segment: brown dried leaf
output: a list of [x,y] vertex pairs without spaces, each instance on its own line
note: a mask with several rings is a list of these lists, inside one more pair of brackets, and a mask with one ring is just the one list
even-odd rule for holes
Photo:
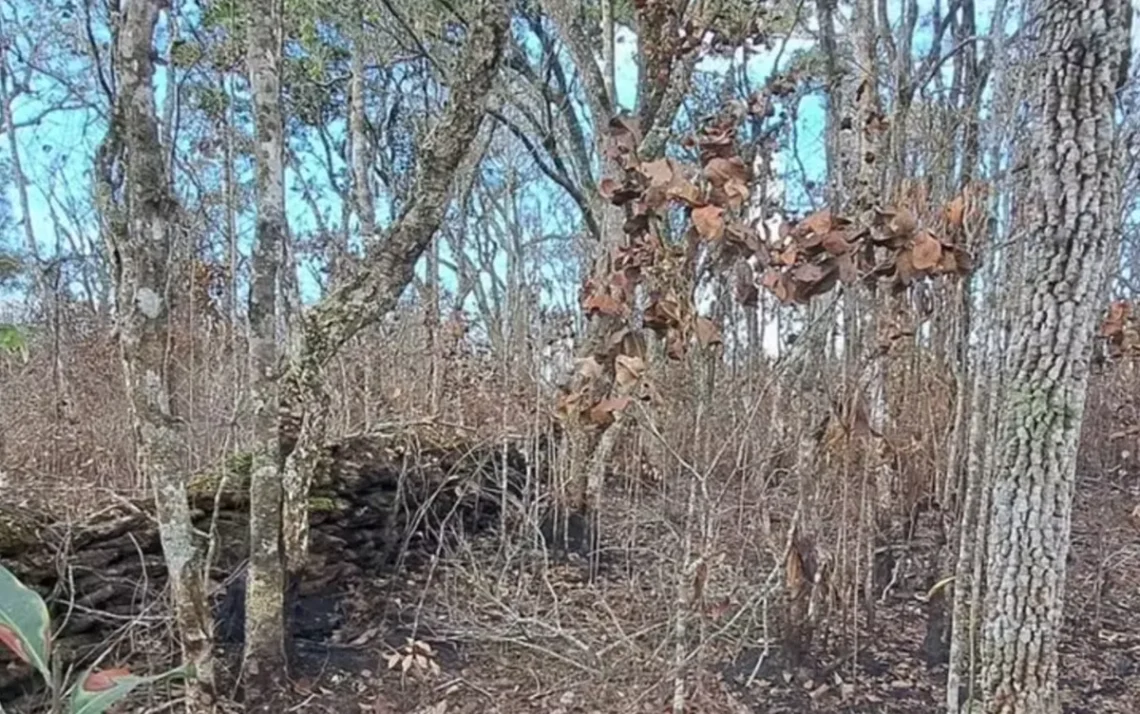
[[905,249],[899,252],[894,262],[895,274],[896,280],[903,285],[907,285],[911,283],[917,273],[914,267],[913,260],[913,255],[910,249]]
[[792,277],[799,282],[808,283],[816,283],[823,279],[826,275],[826,271],[820,265],[813,263],[806,263],[796,267],[792,271]]
[[615,360],[615,380],[619,390],[626,391],[641,379],[647,368],[645,360],[638,356],[619,354]]
[[646,309],[643,319],[644,326],[658,332],[677,327],[681,324],[681,310],[677,299],[670,294],[663,297],[654,298]]
[[966,203],[964,194],[960,194],[944,206],[944,216],[947,223],[950,228],[957,230],[962,229]]
[[893,236],[909,236],[914,233],[918,226],[918,221],[914,213],[904,207],[895,212],[888,222],[887,229]]
[[627,396],[621,396],[617,397],[611,397],[603,399],[593,406],[588,413],[588,422],[601,426],[608,425],[614,421],[614,414],[623,410],[632,402],[631,398]]
[[912,263],[915,270],[920,272],[929,271],[938,265],[942,255],[942,247],[939,241],[928,231],[922,231],[914,238],[912,250]]
[[610,295],[600,294],[595,293],[587,298],[583,304],[583,308],[587,315],[591,315],[598,313],[616,317],[620,317],[625,315],[627,310],[626,306]]
[[724,185],[723,190],[726,196],[728,207],[735,210],[741,208],[748,199],[750,193],[748,187],[744,182],[736,181],[730,181]]
[[714,157],[710,160],[703,170],[705,175],[713,186],[722,187],[730,183],[745,185],[749,178],[749,171],[741,158],[737,156],[729,158]]
[[651,187],[660,188],[667,186],[673,181],[675,174],[674,168],[670,160],[666,158],[645,163],[640,166],[639,170],[649,181]]
[[577,365],[576,372],[580,379],[588,382],[599,378],[603,375],[604,371],[602,366],[594,356],[577,359]]
[[847,240],[846,231],[831,231],[824,235],[821,241],[822,247],[829,253],[837,256],[849,253],[851,249],[851,245]]
[[1112,338],[1123,334],[1125,324],[1130,317],[1131,309],[1131,305],[1126,301],[1119,300],[1111,303],[1109,309],[1108,315],[1102,323],[1100,332],[1102,336]]
[[708,205],[692,209],[691,216],[694,226],[701,237],[707,240],[718,240],[724,235],[725,224],[723,215],[724,209],[718,206]]
[[699,343],[702,347],[706,347],[716,344],[723,344],[721,333],[717,325],[711,320],[702,316],[697,316],[695,324],[695,333]]
[[667,330],[666,339],[666,353],[668,358],[675,360],[682,360],[686,351],[686,345],[681,330],[674,328]]
[[783,303],[788,302],[791,296],[789,286],[784,276],[773,268],[769,268],[765,273],[762,282],[763,286],[769,290]]
[[799,223],[796,227],[793,232],[802,235],[813,233],[825,234],[831,231],[833,226],[832,216],[829,210],[824,209],[809,216]]

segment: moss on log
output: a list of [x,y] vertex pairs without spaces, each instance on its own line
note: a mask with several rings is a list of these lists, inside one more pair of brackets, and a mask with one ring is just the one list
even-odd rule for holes
[[[390,566],[414,531],[423,546],[436,543],[445,521],[468,532],[477,531],[497,519],[502,484],[517,493],[526,480],[526,460],[515,445],[475,443],[456,433],[430,427],[348,437],[326,447],[324,477],[314,488],[310,513],[312,528],[310,568],[302,587],[312,590]],[[47,514],[0,500],[0,562],[43,595],[56,616],[69,613],[59,641],[72,663],[82,667],[100,644],[125,623],[123,619],[158,605],[159,610],[167,576],[151,503],[145,499],[121,502],[83,523],[57,523]],[[215,602],[222,598],[224,584],[247,556],[249,462],[240,457],[191,479],[190,495],[197,527],[203,534],[216,528],[218,558],[212,572]],[[8,652],[0,652],[0,707],[35,686],[31,670],[14,662]]]

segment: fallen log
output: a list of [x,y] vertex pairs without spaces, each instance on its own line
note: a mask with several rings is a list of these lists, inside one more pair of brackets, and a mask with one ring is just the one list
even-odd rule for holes
[[[326,592],[330,583],[342,583],[383,570],[407,553],[413,541],[420,547],[437,545],[443,536],[482,531],[497,522],[504,496],[518,498],[530,487],[527,460],[519,443],[474,443],[463,434],[430,426],[353,436],[329,445],[310,502],[311,556],[300,594]],[[82,523],[60,523],[48,513],[0,500],[0,562],[46,599],[57,627],[54,642],[64,661],[82,667],[122,630],[146,621],[167,627],[165,601],[166,572],[151,501],[125,500]],[[240,639],[241,608],[233,586],[248,551],[248,459],[238,459],[191,480],[190,492],[195,526],[204,538],[214,532],[215,562],[211,571],[222,639]],[[0,650],[0,706],[15,711],[9,704],[39,689],[32,670]]]

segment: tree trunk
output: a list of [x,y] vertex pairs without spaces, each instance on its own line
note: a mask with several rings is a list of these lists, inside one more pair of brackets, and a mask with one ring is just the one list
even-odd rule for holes
[[1061,711],[1058,689],[1058,643],[1061,625],[1078,438],[1083,420],[1091,345],[1110,257],[1115,253],[1121,186],[1115,141],[1116,90],[1123,57],[1129,42],[1124,16],[1131,11],[1124,0],[1069,0],[1045,5],[1043,16],[1032,184],[1035,188],[1025,278],[1027,287],[1017,307],[999,430],[999,449],[990,508],[982,639],[983,668],[981,690],[984,711],[995,714],[1054,714]]
[[[115,46],[118,86],[110,128],[99,150],[100,196],[111,226],[104,234],[115,278],[118,335],[135,435],[139,472],[154,490],[160,537],[168,571],[184,662],[197,674],[185,692],[188,712],[212,711],[214,707],[211,617],[204,589],[203,552],[194,535],[183,474],[183,422],[175,412],[169,385],[169,307],[171,299],[168,262],[173,251],[174,228],[170,220],[180,212],[168,178],[157,122],[154,87],[154,33],[162,3],[158,0],[127,0],[123,5]],[[114,164],[122,164],[125,185],[125,214],[114,204]]]
[[483,117],[485,104],[501,65],[509,27],[509,16],[505,4],[498,0],[482,4],[482,9],[471,18],[464,50],[456,63],[448,104],[422,147],[410,198],[386,239],[368,248],[363,265],[297,321],[299,352],[291,358],[283,377],[281,439],[286,458],[285,473],[284,537],[287,569],[295,573],[304,562],[308,538],[307,491],[320,465],[319,445],[323,442],[328,414],[328,401],[323,385],[323,367],[348,339],[395,307],[397,300],[414,276],[414,269],[443,220],[453,176],[474,144]]
[[286,666],[285,585],[282,552],[282,474],[276,436],[278,401],[276,378],[278,362],[278,299],[281,256],[286,238],[283,125],[280,77],[281,47],[280,29],[282,8],[280,0],[274,0],[250,16],[247,60],[255,115],[257,176],[256,187],[257,213],[256,233],[251,260],[251,284],[248,307],[250,326],[249,349],[255,447],[250,474],[250,551],[245,604],[245,648],[244,652],[245,702],[249,711],[271,711],[283,689]]

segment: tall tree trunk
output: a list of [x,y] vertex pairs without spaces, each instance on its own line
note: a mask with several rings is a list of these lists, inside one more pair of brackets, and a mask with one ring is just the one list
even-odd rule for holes
[[1032,217],[1025,274],[1026,286],[1018,305],[1008,357],[988,533],[982,645],[983,664],[981,700],[985,711],[994,714],[1053,714],[1061,711],[1058,689],[1058,643],[1061,624],[1078,440],[1083,419],[1092,340],[1110,257],[1116,252],[1121,187],[1114,111],[1121,64],[1130,40],[1124,23],[1131,10],[1125,0],[1065,0],[1044,5],[1040,40],[1041,68],[1035,111]]
[[285,460],[284,538],[287,570],[296,574],[304,564],[308,540],[307,494],[319,467],[319,447],[323,444],[329,404],[323,384],[323,368],[348,339],[395,307],[400,295],[413,279],[415,266],[443,221],[453,176],[475,143],[488,98],[502,62],[511,18],[503,0],[490,0],[470,17],[464,49],[456,64],[447,106],[423,145],[410,196],[400,217],[384,240],[368,248],[362,266],[338,284],[332,292],[298,319],[297,349],[283,374],[281,439]]
[[250,711],[271,711],[283,689],[288,659],[286,655],[285,590],[282,542],[282,468],[276,437],[278,402],[276,375],[278,367],[278,311],[281,263],[286,236],[283,124],[280,81],[282,1],[272,0],[250,16],[247,62],[253,100],[255,132],[257,223],[251,262],[251,283],[248,308],[250,326],[249,349],[255,447],[250,476],[250,557],[247,575],[244,665],[246,705]]
[[[119,341],[136,442],[139,471],[154,489],[160,536],[167,565],[184,662],[196,673],[185,694],[188,712],[212,711],[215,706],[212,657],[212,621],[204,587],[203,551],[193,533],[183,471],[184,423],[175,412],[170,388],[169,321],[172,282],[169,269],[175,233],[171,221],[180,211],[169,180],[156,114],[154,83],[154,32],[163,3],[159,0],[126,0],[122,5],[114,52],[119,81],[109,130],[98,152],[99,197],[110,226],[105,232],[107,255],[114,269]],[[120,165],[125,183],[125,214],[114,205],[116,164]]]

